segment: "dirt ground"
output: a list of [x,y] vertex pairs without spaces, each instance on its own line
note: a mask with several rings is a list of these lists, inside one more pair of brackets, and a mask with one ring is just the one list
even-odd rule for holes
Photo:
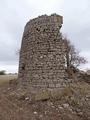
[[[1,85],[0,88],[0,120],[90,120],[90,85],[82,82],[71,86],[71,88],[65,88],[64,91],[62,96],[60,97],[61,94],[59,94],[51,99],[50,97],[49,100],[47,94],[45,94],[45,99],[41,99],[42,97],[42,95],[40,93],[39,99],[35,100],[35,95],[33,100],[32,98],[33,97],[29,95],[32,94],[24,91],[21,92],[20,88],[16,87],[18,86],[13,86],[7,83]],[[69,91],[72,90],[72,92]]]

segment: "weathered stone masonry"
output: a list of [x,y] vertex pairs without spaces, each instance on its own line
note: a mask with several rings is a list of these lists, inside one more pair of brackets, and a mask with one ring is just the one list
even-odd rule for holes
[[44,15],[37,18],[31,20],[26,24],[23,36],[21,48],[20,54],[19,71],[19,78],[20,84],[35,86],[45,87],[51,87],[49,88],[56,87],[60,87],[64,80],[66,76],[65,71],[65,65],[64,54],[66,50],[62,39],[61,38],[60,29],[62,25],[63,21],[63,17],[56,14],[52,14],[51,16]]

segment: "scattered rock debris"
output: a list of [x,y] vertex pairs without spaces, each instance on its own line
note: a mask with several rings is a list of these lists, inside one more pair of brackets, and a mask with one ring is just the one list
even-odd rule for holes
[[[40,93],[38,96],[38,99],[36,99],[37,97],[36,97],[37,95],[35,91],[32,94],[29,89],[28,91],[25,89],[16,88],[14,90],[12,86],[0,86],[0,120],[90,120],[90,85],[86,83],[82,82],[74,83],[60,90],[60,89],[53,91],[44,90],[44,92],[47,92],[49,93],[49,99],[46,93],[43,94],[47,96],[42,96],[41,90],[40,89]],[[47,100],[45,99],[48,98]],[[66,93],[67,91],[67,95]],[[39,98],[40,96],[40,100]],[[41,100],[42,99],[44,100]]]

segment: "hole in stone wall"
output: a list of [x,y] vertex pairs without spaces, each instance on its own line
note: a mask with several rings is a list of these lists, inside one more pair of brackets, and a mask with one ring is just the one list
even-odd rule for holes
[[40,42],[37,42],[38,45]]
[[21,69],[22,67],[22,70],[25,70],[25,64],[23,62]]
[[45,30],[44,28],[43,32],[47,31]]
[[55,42],[56,40],[57,39],[52,40]]
[[48,32],[49,30],[49,28],[45,28],[44,27],[43,32]]
[[38,28],[35,29],[39,32],[41,30]]

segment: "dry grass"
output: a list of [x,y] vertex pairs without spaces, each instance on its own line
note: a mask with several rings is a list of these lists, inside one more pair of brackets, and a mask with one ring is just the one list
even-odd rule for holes
[[17,75],[0,75],[0,85],[4,84],[5,83],[9,82],[9,81],[17,78]]
[[[75,104],[80,102],[79,101],[81,101],[81,98],[85,98],[87,94],[88,95],[90,92],[90,85],[84,82],[85,83],[82,82],[80,83],[74,83],[62,89],[55,89],[51,91],[49,89],[43,90],[45,91],[41,90],[39,91],[38,94],[35,95],[35,100],[43,100],[48,99],[46,100],[51,99],[58,100],[71,101],[75,103]],[[80,100],[78,101],[76,100]]]

